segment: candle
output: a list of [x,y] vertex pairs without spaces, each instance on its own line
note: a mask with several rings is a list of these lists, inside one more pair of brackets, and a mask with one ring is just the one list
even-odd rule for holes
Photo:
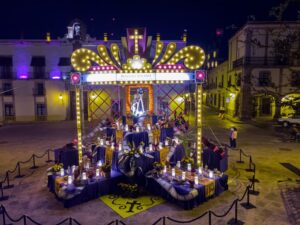
[[102,165],[102,161],[100,159],[97,164],[98,167],[101,167]]
[[165,146],[168,146],[168,140],[165,140]]
[[159,149],[162,149],[162,142],[160,142],[159,145]]
[[139,146],[139,149],[140,153],[143,153],[143,146]]
[[189,162],[187,165],[187,170],[190,172],[192,168],[191,169],[191,164]]
[[199,176],[195,176],[194,179],[194,184],[197,185],[199,184],[198,177]]
[[209,178],[213,178],[214,176],[214,175],[213,171],[209,171]]
[[103,146],[104,144],[104,139],[100,139],[100,145]]
[[149,146],[149,151],[153,151],[153,147],[151,143]]
[[89,162],[86,162],[86,169],[89,169],[90,165],[89,166]]
[[167,166],[165,165],[163,169],[163,172],[166,173],[167,173]]
[[111,145],[111,149],[114,150],[114,143],[112,141]]
[[151,128],[151,127],[149,123],[147,124],[147,128],[150,132]]
[[87,180],[87,177],[86,172],[83,172],[82,175],[82,180]]
[[106,145],[109,145],[109,141],[106,141]]
[[71,170],[73,175],[76,169],[76,166],[74,165],[72,165],[72,169]]
[[179,161],[177,161],[176,167],[180,168],[181,166],[181,162]]
[[176,136],[174,140],[176,144],[179,144],[179,140]]
[[100,175],[100,169],[98,167],[96,170],[96,177],[99,177]]
[[123,144],[119,143],[119,151],[123,150],[122,149],[122,145]]
[[120,125],[118,121],[116,122],[117,130],[121,129],[120,128]]
[[68,182],[67,180],[68,185],[72,184],[73,181],[72,176],[68,176]]
[[202,175],[203,171],[202,167],[199,167],[198,170],[199,175]]
[[172,177],[175,177],[175,168],[172,168],[171,173]]
[[139,132],[139,127],[136,127],[136,132]]
[[186,178],[186,172],[184,171],[182,171],[182,180],[185,180]]
[[125,130],[127,133],[129,129],[127,123],[125,126]]
[[60,171],[60,176],[62,176],[63,177],[65,173],[64,172],[64,168],[61,168]]

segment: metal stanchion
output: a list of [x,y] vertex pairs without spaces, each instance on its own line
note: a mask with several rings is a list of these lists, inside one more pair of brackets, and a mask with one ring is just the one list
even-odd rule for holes
[[[9,197],[8,196],[4,196],[3,187],[2,186],[2,182],[0,182],[0,193],[1,193],[0,197],[0,201],[4,201],[8,199]],[[3,212],[3,205],[1,208],[2,214]]]
[[50,159],[50,149],[48,149],[47,152],[47,161],[46,162],[48,163],[54,161]]
[[249,161],[249,168],[245,170],[248,172],[254,172],[254,169],[252,167],[252,157],[250,154]]
[[239,160],[235,162],[240,163],[244,163],[244,161],[242,161],[242,149],[239,149]]
[[37,165],[36,167],[35,160],[35,156],[36,158],[35,154],[32,155],[33,161],[33,166],[29,169],[35,169],[39,167]]
[[212,215],[210,214],[212,214],[210,210],[209,213],[209,225],[212,225]]
[[6,177],[7,185],[2,188],[5,189],[9,189],[15,186],[12,184],[10,184],[9,176],[9,172],[7,170],[6,175]]
[[242,225],[245,223],[242,221],[238,220],[238,200],[235,200],[235,213],[234,218],[230,219],[228,223],[226,224],[233,225]]
[[14,177],[17,178],[21,178],[25,176],[23,175],[21,175],[21,173],[20,162],[17,163],[18,172],[17,176]]
[[250,209],[255,208],[257,207],[255,206],[251,203],[250,202],[250,196],[249,189],[250,191],[250,186],[248,186],[247,189],[247,201],[246,202],[239,204],[246,209]]
[[[259,191],[256,191],[255,188],[255,182],[252,182],[252,190],[249,190],[249,194],[254,195],[259,195]],[[253,175],[253,177],[254,177],[254,176]]]

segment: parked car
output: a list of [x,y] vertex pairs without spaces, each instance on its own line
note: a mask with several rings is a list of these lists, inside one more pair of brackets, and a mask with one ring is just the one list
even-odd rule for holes
[[282,125],[284,127],[289,127],[295,124],[295,125],[300,126],[300,115],[294,115],[290,117],[283,117],[278,119],[278,123]]

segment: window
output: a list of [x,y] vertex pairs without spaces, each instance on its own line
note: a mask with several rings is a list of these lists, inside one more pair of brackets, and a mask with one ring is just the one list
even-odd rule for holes
[[13,95],[12,84],[10,83],[3,83],[3,95],[8,96],[9,96]]
[[33,78],[36,79],[41,79],[45,78],[45,57],[41,56],[33,56],[31,62],[32,69],[33,73]]
[[59,60],[58,66],[70,66],[70,58],[66,57],[60,57]]
[[5,79],[11,79],[13,78],[12,73],[12,68],[13,64],[12,61],[12,57],[10,56],[0,56],[0,78]]
[[259,77],[258,84],[260,86],[270,86],[271,84],[271,75],[270,71],[262,71],[259,73]]
[[36,116],[37,120],[46,120],[47,113],[46,110],[46,105],[43,103],[37,103],[36,106]]
[[13,117],[14,115],[14,109],[13,104],[5,104],[4,107],[4,113],[5,117]]
[[291,86],[294,87],[300,87],[300,71],[296,71],[298,72],[293,72],[291,75]]
[[45,94],[44,83],[36,83],[35,93],[33,93],[37,96],[44,96]]

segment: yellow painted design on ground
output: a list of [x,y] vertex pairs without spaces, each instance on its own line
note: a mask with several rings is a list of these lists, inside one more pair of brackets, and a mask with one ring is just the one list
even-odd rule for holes
[[99,198],[109,207],[113,210],[119,215],[123,218],[126,218],[146,210],[152,207],[163,203],[165,200],[159,197],[155,196],[143,196],[136,198],[123,198],[119,196],[111,195],[106,195]]

